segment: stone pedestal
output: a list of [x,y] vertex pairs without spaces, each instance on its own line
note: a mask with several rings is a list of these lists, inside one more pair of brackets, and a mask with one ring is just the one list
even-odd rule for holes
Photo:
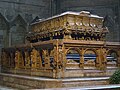
[[103,85],[107,85],[108,83],[108,81],[109,77],[99,77],[83,78],[79,78],[63,79],[56,79],[46,78],[38,77],[28,76],[18,75],[8,74],[0,73],[0,84],[3,85],[19,89],[39,89],[52,88],[56,88],[73,87],[88,86]]

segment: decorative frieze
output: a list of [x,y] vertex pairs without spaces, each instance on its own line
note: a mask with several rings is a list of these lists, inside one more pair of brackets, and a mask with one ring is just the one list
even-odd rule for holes
[[37,40],[38,41],[44,41],[52,39],[67,39],[84,40],[98,40],[103,41],[106,35],[107,32],[108,34],[108,31],[106,27],[103,27],[103,17],[100,17],[96,15],[93,15],[89,13],[89,14],[85,12],[76,13],[70,12],[66,12],[57,16],[54,16],[50,18],[43,20],[40,21],[32,24],[32,30],[31,34],[28,34],[27,39],[28,40],[32,42]]

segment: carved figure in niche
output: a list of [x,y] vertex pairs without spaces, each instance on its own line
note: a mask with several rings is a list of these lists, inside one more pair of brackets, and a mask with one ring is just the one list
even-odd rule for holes
[[35,49],[33,49],[31,53],[31,65],[32,69],[35,69],[36,67],[37,53],[37,50]]
[[24,68],[24,57],[23,56],[24,52],[21,51],[20,53],[19,66],[20,68]]
[[63,54],[62,47],[59,47],[59,51],[58,60],[58,67],[60,70],[63,66]]
[[10,52],[5,53],[7,54],[6,58],[7,56],[7,60],[6,63],[7,67],[10,67],[10,63],[11,59]]
[[26,68],[30,68],[30,56],[28,51],[26,51],[25,54],[25,60]]
[[49,51],[50,55],[50,66],[53,67],[54,59],[54,50],[51,50]]
[[40,52],[38,51],[37,50],[37,54],[36,67],[38,68],[42,67],[42,60],[40,56]]
[[106,49],[102,48],[101,51],[101,61],[104,67],[105,67],[107,63],[107,58],[106,60],[107,56],[107,52]]
[[15,61],[14,63],[15,59],[14,61],[15,57],[15,52],[11,52],[10,54],[11,58],[11,62],[10,63],[11,67],[14,67],[15,65]]
[[7,55],[5,51],[3,51],[1,55],[2,64],[3,68],[5,66],[7,66]]
[[16,69],[19,68],[20,55],[20,51],[16,51],[15,54],[15,67]]
[[48,50],[43,50],[45,61],[45,67],[50,67],[50,59],[49,55]]

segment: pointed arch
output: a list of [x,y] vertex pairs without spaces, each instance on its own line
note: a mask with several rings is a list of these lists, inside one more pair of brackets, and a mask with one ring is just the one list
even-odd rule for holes
[[70,48],[66,51],[66,55],[65,53],[66,57],[67,63],[71,64],[74,63],[78,63],[79,65],[80,61],[80,49],[78,48]]
[[25,25],[23,26],[27,25],[27,24],[23,18],[19,13],[11,23],[11,25],[18,24]]
[[110,67],[115,66],[117,66],[118,60],[119,54],[118,56],[118,51],[116,50],[109,49],[107,53],[107,64],[108,68],[110,65]]
[[70,50],[74,50],[78,52],[80,54],[81,53],[79,48],[68,48],[65,53],[66,56],[69,51]]
[[[20,32],[25,32],[26,30],[27,24],[23,18],[20,14],[18,14],[15,19],[11,22],[10,28],[15,27],[19,27],[15,29],[17,30],[15,31]],[[21,28],[23,29],[18,29]],[[21,30],[23,31],[20,31]]]
[[9,30],[9,23],[4,16],[0,13],[0,30]]
[[84,55],[86,51],[93,51],[97,56],[98,54],[98,53],[96,49],[87,49],[84,51]]
[[8,43],[9,39],[9,33],[8,35],[9,31],[9,24],[5,17],[0,13],[0,48],[7,47],[9,42]]
[[27,24],[20,14],[19,13],[17,17],[16,15],[16,18],[11,22],[10,26],[9,39],[9,43],[10,41],[9,46],[14,45],[21,44],[25,43],[25,35],[27,31]]
[[85,50],[84,55],[84,63],[85,67],[83,68],[87,67],[88,68],[89,66],[89,69],[97,67],[96,66],[97,58],[98,54],[96,49],[91,49],[89,48]]

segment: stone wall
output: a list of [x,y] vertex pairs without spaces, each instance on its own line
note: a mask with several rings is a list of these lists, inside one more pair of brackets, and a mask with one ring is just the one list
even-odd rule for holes
[[18,44],[25,43],[25,36],[28,31],[29,31],[28,27],[30,22],[37,16],[40,18],[45,18],[51,16],[50,0],[33,0],[35,1],[31,0],[0,0],[0,25],[1,23],[0,28],[0,48],[7,46],[15,45]]
[[30,21],[37,16],[41,17],[39,18],[44,18],[50,16],[50,0],[0,0],[0,14],[1,12],[3,16],[4,16],[10,21],[15,18],[18,14],[21,14],[24,19],[28,22]]

